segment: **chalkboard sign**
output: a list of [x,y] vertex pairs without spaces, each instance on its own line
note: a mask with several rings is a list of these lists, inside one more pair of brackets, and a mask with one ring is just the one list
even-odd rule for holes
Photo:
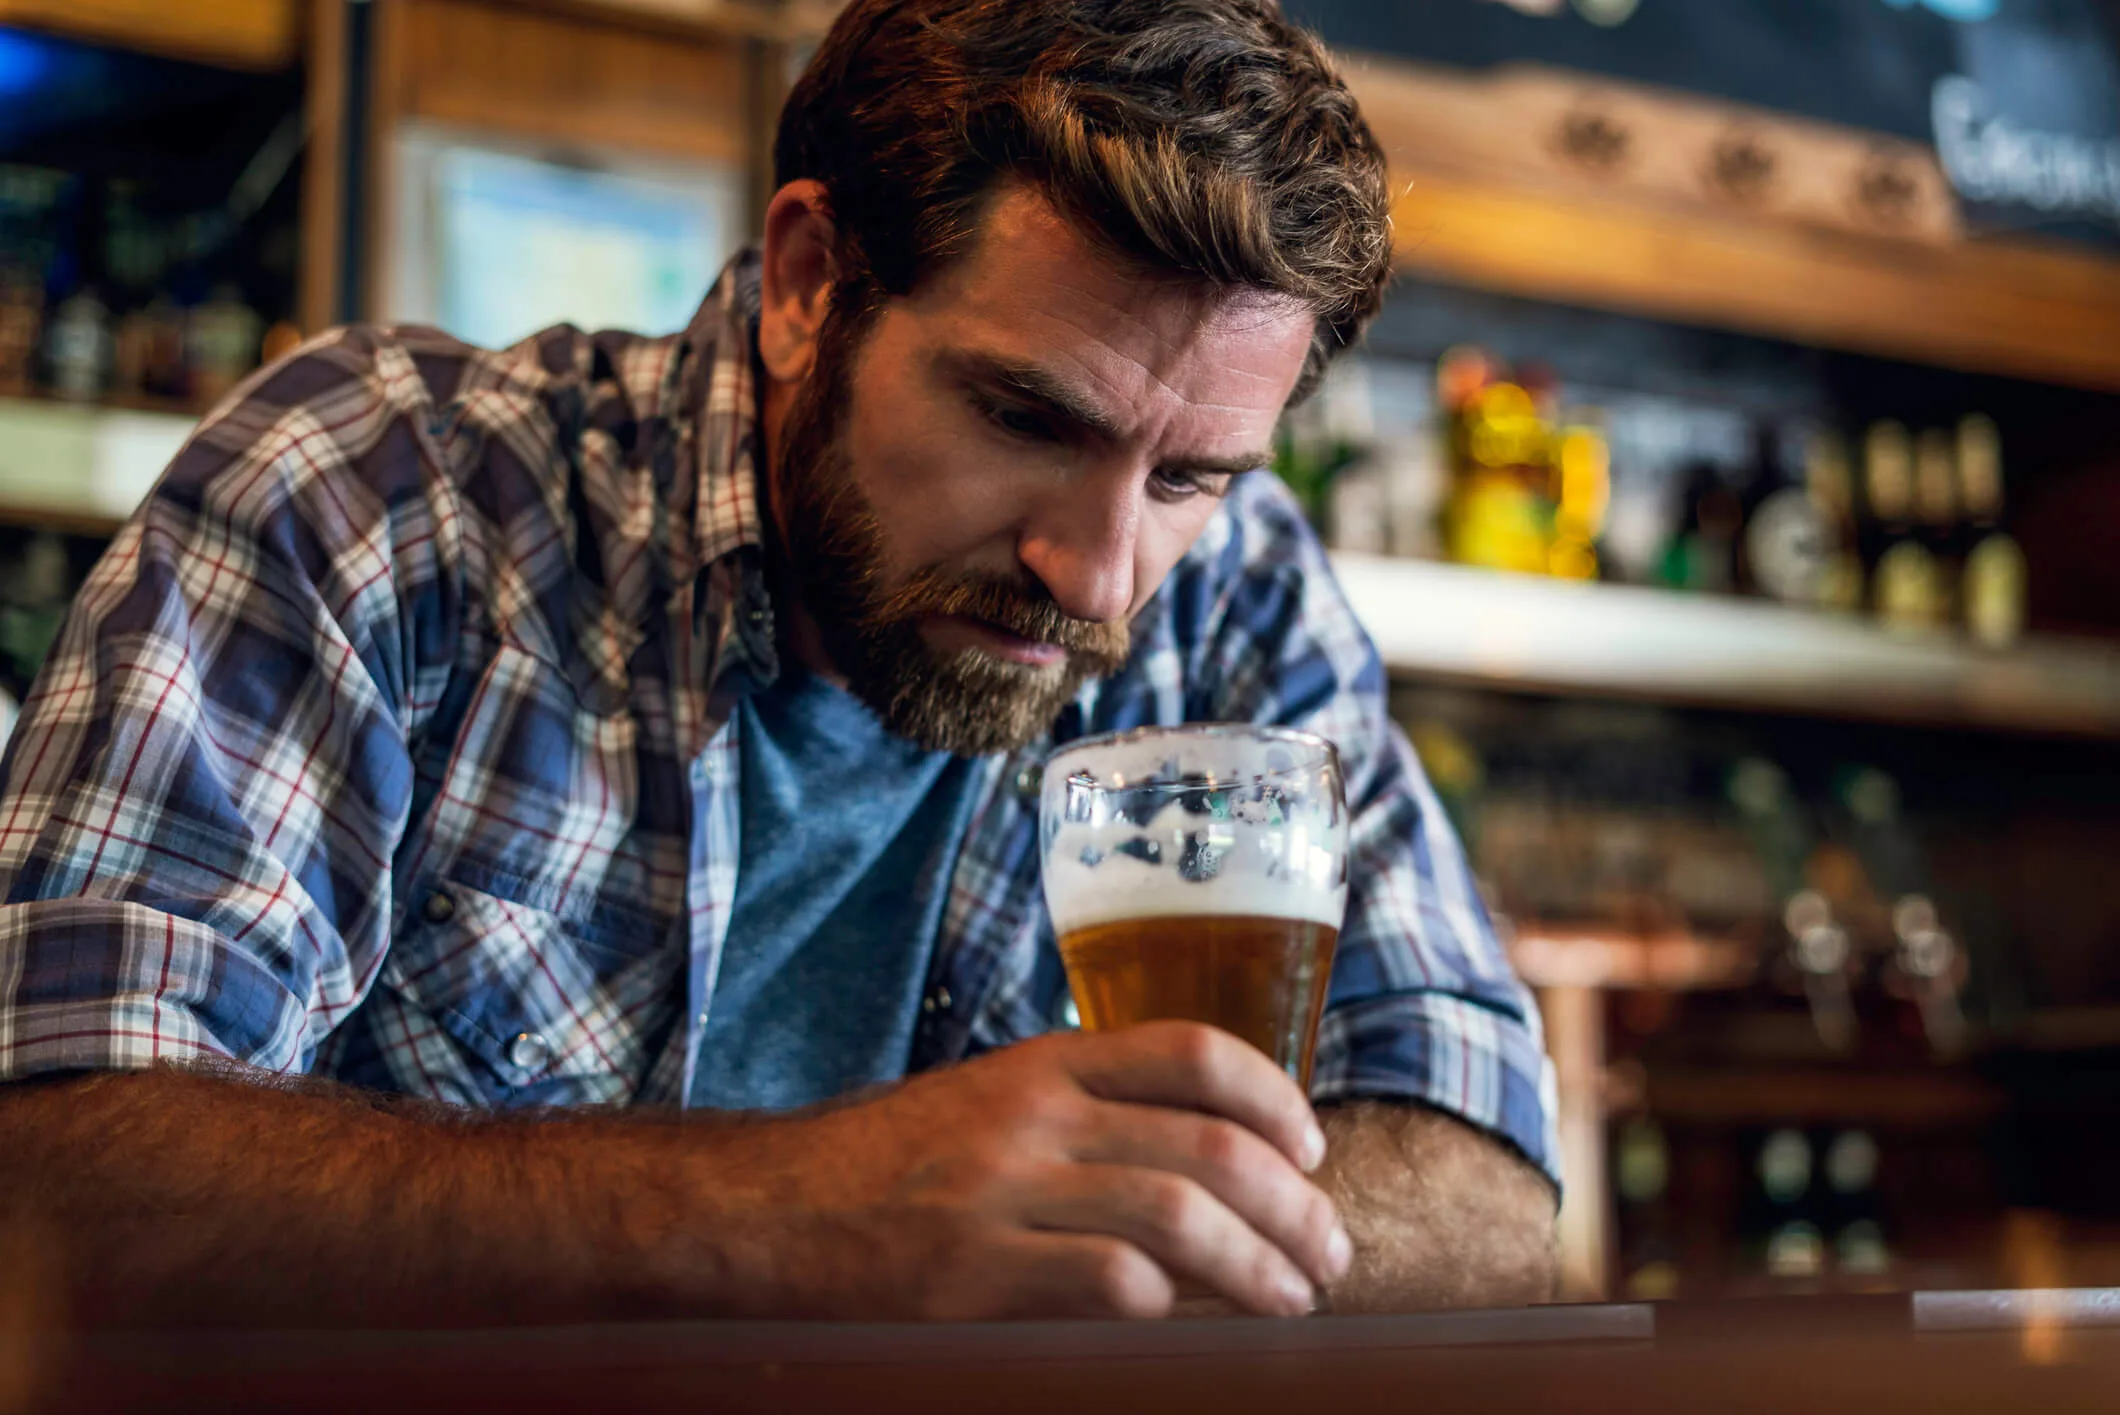
[[1977,236],[2030,230],[2120,249],[2120,8],[2094,0],[1396,0],[1285,0],[1285,10],[1336,45],[1473,68],[1531,62],[1704,94],[1933,144],[1964,206],[1967,229]]

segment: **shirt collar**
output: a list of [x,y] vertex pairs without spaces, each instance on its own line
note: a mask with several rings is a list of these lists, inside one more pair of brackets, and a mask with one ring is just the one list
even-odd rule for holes
[[758,481],[764,470],[760,397],[763,381],[756,354],[762,293],[760,252],[747,247],[729,262],[682,337],[685,353],[676,398],[691,415],[693,479],[690,548],[695,573],[694,630],[707,644],[713,694],[737,694],[770,683],[779,675],[772,606],[767,587],[763,509]]
[[756,248],[746,248],[729,262],[682,337],[688,354],[679,399],[693,414],[697,487],[693,516],[693,550],[701,570],[735,551],[764,547],[758,481],[761,470],[759,398],[762,381],[757,361],[757,340],[762,297],[760,255]]

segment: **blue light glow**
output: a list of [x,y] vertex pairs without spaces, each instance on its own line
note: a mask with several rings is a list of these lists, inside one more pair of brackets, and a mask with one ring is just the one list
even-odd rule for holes
[[52,46],[46,41],[17,32],[0,29],[0,96],[16,96],[34,91],[54,68],[55,53]]
[[[1999,7],[1999,0],[1919,0],[1925,7],[1946,18],[1964,23],[1978,22],[1993,18]],[[1916,0],[1883,0],[1887,5],[1896,9],[1910,9]]]

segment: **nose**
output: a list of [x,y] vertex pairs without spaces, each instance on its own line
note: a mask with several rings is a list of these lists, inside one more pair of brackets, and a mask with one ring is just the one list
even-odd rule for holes
[[1145,480],[1128,468],[1118,467],[1092,478],[1073,479],[1039,504],[1023,528],[1017,547],[1019,562],[1042,582],[1061,610],[1076,619],[1104,624],[1125,618],[1131,607]]

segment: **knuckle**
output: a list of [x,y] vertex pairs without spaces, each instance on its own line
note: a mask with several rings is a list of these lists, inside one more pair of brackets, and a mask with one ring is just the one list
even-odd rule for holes
[[1170,1043],[1173,1058],[1195,1085],[1203,1089],[1218,1077],[1223,1064],[1224,1052],[1222,1036],[1212,1028],[1199,1023],[1181,1023],[1174,1026]]
[[1204,1196],[1196,1186],[1182,1178],[1158,1175],[1144,1181],[1140,1203],[1141,1211],[1147,1222],[1160,1233],[1181,1238],[1194,1234],[1200,1225]]
[[1116,1241],[1100,1245],[1091,1260],[1090,1283],[1095,1302],[1111,1315],[1126,1318],[1152,1318],[1166,1314],[1174,1297],[1170,1282],[1150,1259],[1130,1245]]
[[1081,1097],[1062,1081],[1040,1077],[1011,1094],[1010,1115],[1013,1127],[1019,1131],[1044,1131],[1064,1128],[1073,1124],[1080,1113]]
[[1220,1120],[1209,1120],[1202,1123],[1196,1131],[1193,1148],[1195,1160],[1207,1171],[1219,1177],[1236,1177],[1245,1169],[1249,1153],[1246,1133],[1233,1123]]

